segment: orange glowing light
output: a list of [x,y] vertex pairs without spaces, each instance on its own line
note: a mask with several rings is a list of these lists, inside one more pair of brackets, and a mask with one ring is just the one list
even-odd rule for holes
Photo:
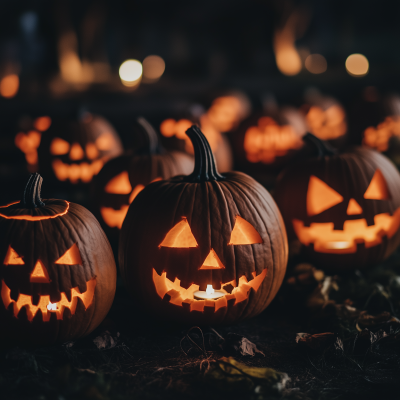
[[255,244],[264,243],[260,235],[252,225],[247,221],[238,215],[237,214],[234,227],[231,233],[230,241],[229,241],[228,245],[240,245]]
[[105,192],[115,194],[130,194],[132,190],[132,187],[130,183],[128,173],[127,171],[123,171],[108,182],[105,188]]
[[286,155],[289,150],[294,150],[300,148],[302,145],[301,135],[298,134],[292,126],[288,125],[279,126],[271,117],[261,117],[258,121],[257,126],[253,126],[247,129],[244,140],[244,147],[246,154],[246,158],[251,162],[262,162],[268,164],[273,163],[277,157]]
[[178,223],[169,231],[159,247],[163,247],[184,248],[198,247],[198,244],[192,233],[187,219],[184,217],[181,219],[183,220]]
[[60,138],[55,137],[52,141],[50,147],[50,153],[53,155],[63,155],[68,153],[70,148],[70,144],[66,141]]
[[18,92],[19,88],[19,79],[18,75],[14,74],[13,74],[5,76],[1,79],[0,84],[0,95],[6,98],[11,98],[15,96]]
[[79,164],[67,164],[58,159],[53,160],[52,164],[53,170],[58,180],[64,181],[69,179],[71,183],[76,183],[80,180],[83,182],[89,182],[92,180],[93,176],[97,174],[108,159],[104,157],[105,158],[96,160],[90,164],[86,162],[83,162]]
[[311,176],[309,182],[306,201],[307,205],[307,212],[308,216],[316,215],[326,210],[343,201],[343,197],[333,189],[324,182],[315,176]]
[[[13,314],[17,319],[19,313],[22,308],[26,308],[27,319],[31,322],[40,309],[42,315],[42,319],[45,323],[49,321],[52,313],[56,314],[58,320],[62,320],[65,308],[69,308],[71,316],[75,314],[77,305],[80,298],[86,310],[90,307],[93,302],[94,294],[96,283],[96,279],[94,278],[87,282],[87,290],[83,293],[81,293],[78,287],[71,289],[71,301],[69,301],[67,295],[63,292],[61,292],[61,301],[54,303],[50,303],[50,296],[48,295],[39,296],[39,300],[34,306],[32,297],[24,294],[19,294],[18,298],[15,302],[11,297],[11,291],[3,280],[1,290],[1,297],[6,310],[11,303],[13,306]],[[48,309],[49,304],[52,304],[52,310]]]
[[6,265],[23,265],[25,264],[21,256],[19,256],[15,250],[9,245],[8,250],[5,257],[3,264]]
[[364,199],[382,200],[386,200],[390,199],[390,194],[387,186],[386,181],[381,171],[378,168],[375,172],[373,177],[364,195]]
[[99,152],[95,144],[91,143],[87,143],[85,148],[86,152],[86,155],[88,159],[93,160],[99,157]]
[[199,269],[202,270],[207,270],[224,269],[225,267],[220,260],[218,256],[215,251],[212,248],[204,261],[202,265]]
[[364,55],[360,54],[353,54],[349,56],[348,57],[345,64],[347,72],[352,76],[356,77],[360,77],[364,76],[368,73],[369,69],[369,64],[368,60]]
[[355,253],[357,250],[357,244],[364,243],[365,247],[368,248],[378,245],[382,243],[382,239],[385,235],[390,239],[398,230],[400,226],[400,209],[399,207],[391,217],[388,213],[377,214],[374,218],[374,225],[368,226],[366,219],[349,220],[344,222],[343,230],[334,229],[334,222],[322,223],[311,223],[309,227],[304,226],[303,222],[296,219],[292,221],[295,232],[299,240],[302,244],[307,246],[313,243],[315,252],[330,253]]
[[[0,217],[7,219],[18,220],[36,221],[40,221],[49,219],[53,219],[64,215],[68,213],[69,207],[69,202],[68,202],[64,200],[66,206],[64,211],[61,212],[54,215],[41,215],[37,216],[25,215],[18,215],[8,216],[4,214],[0,213]],[[9,207],[10,206],[20,203],[19,201],[12,203],[5,206],[0,206],[0,209]]]
[[106,151],[112,148],[114,144],[114,139],[113,135],[109,132],[105,132],[98,137],[95,142],[98,149],[104,151]]
[[324,73],[327,69],[327,62],[324,56],[323,56],[319,54],[311,54],[306,58],[305,62],[305,66],[308,71],[314,74],[319,74]]
[[115,228],[121,229],[123,222],[128,211],[129,207],[128,205],[124,205],[118,210],[116,210],[112,208],[108,207],[102,207],[101,206],[100,211],[102,218],[107,225],[112,228],[117,227]]
[[347,215],[357,215],[362,213],[362,208],[357,202],[355,199],[351,198],[348,205],[347,211]]
[[44,116],[36,118],[33,124],[35,128],[36,129],[42,132],[48,130],[51,125],[52,120],[51,119],[51,118],[47,116]]
[[47,270],[43,264],[40,260],[38,260],[35,265],[34,269],[30,276],[30,282],[37,283],[50,283],[51,281],[48,274]]
[[41,140],[41,133],[33,130],[26,133],[20,132],[16,135],[15,140],[15,144],[25,155],[26,160],[28,164],[33,165],[37,164],[38,160],[37,148],[39,147]]
[[72,265],[83,265],[83,264],[80,253],[76,242],[72,247],[65,252],[63,256],[61,256],[56,262],[55,260],[55,264]]
[[400,135],[400,116],[387,116],[385,120],[376,127],[369,127],[364,131],[363,144],[367,146],[375,149],[381,152],[388,150],[390,138],[394,136],[399,137]]
[[306,120],[309,127],[310,132],[316,136],[324,140],[332,140],[344,135],[347,130],[347,125],[345,119],[346,115],[342,107],[335,104],[324,110],[320,107],[316,106],[311,106],[306,116]]
[[69,154],[69,158],[74,161],[83,159],[84,157],[84,152],[81,146],[77,143],[73,143]]
[[267,273],[267,269],[265,269],[257,276],[255,271],[252,273],[253,279],[248,282],[245,276],[240,277],[238,286],[233,289],[231,295],[222,288],[230,284],[235,287],[237,282],[233,281],[226,283],[221,283],[221,287],[220,291],[224,293],[223,297],[216,300],[198,300],[194,298],[194,293],[199,290],[199,285],[193,284],[187,289],[180,286],[180,281],[177,277],[173,282],[166,277],[166,271],[159,275],[153,268],[153,281],[158,295],[162,300],[167,294],[170,298],[169,303],[183,307],[188,307],[189,312],[194,311],[204,312],[204,308],[214,308],[214,312],[224,307],[228,307],[228,304],[236,305],[241,302],[247,300],[250,294],[251,290],[257,291],[261,285]]
[[143,70],[142,64],[137,60],[127,60],[121,64],[119,71],[121,81],[125,86],[130,87],[136,86],[139,83],[142,76]]

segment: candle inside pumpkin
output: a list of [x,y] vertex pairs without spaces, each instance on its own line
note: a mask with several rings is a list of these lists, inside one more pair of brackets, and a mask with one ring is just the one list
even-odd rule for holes
[[198,291],[194,292],[194,298],[198,300],[216,300],[219,298],[223,297],[226,293],[222,291],[217,290],[217,291],[214,290],[212,285],[207,285],[206,291]]
[[49,304],[47,306],[48,311],[55,311],[59,310],[57,308],[57,303],[53,303],[49,302]]

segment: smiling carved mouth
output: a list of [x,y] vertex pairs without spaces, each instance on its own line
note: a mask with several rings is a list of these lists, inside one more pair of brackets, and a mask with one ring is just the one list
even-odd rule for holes
[[377,214],[374,218],[374,225],[368,226],[366,219],[348,220],[344,222],[343,230],[334,230],[334,222],[322,223],[312,223],[307,228],[302,221],[295,219],[292,221],[295,232],[300,242],[304,245],[314,244],[314,251],[324,253],[355,253],[357,250],[357,244],[364,243],[366,249],[381,244],[384,236],[390,239],[398,230],[400,226],[400,208],[398,208],[391,217],[388,213]]
[[108,159],[104,158],[103,159],[99,159],[90,163],[89,162],[75,163],[68,164],[64,163],[59,159],[55,159],[52,163],[53,170],[58,180],[62,181],[69,180],[73,183],[75,183],[80,180],[83,182],[90,182],[95,174],[96,176]]
[[61,292],[61,301],[51,304],[49,295],[40,296],[39,301],[36,305],[32,304],[32,296],[23,294],[19,294],[18,299],[15,301],[10,297],[11,291],[5,283],[4,280],[2,282],[1,297],[6,310],[12,302],[14,315],[17,319],[19,312],[24,306],[26,308],[27,320],[32,321],[36,314],[41,310],[43,322],[46,322],[50,320],[51,314],[56,314],[58,320],[62,320],[65,307],[70,310],[71,315],[75,315],[75,313],[79,297],[84,304],[85,310],[92,304],[93,300],[96,283],[96,277],[87,282],[87,290],[81,294],[78,287],[71,289],[71,301],[69,301],[65,293]]
[[[153,280],[157,293],[162,300],[167,294],[170,298],[169,303],[183,307],[183,306],[187,307],[192,311],[198,311],[203,312],[205,307],[209,307],[214,308],[214,312],[223,307],[227,307],[229,301],[235,299],[234,305],[247,299],[251,289],[257,291],[267,274],[267,269],[265,268],[257,277],[255,272],[252,273],[253,277],[252,281],[248,281],[245,276],[240,277],[238,286],[236,286],[236,282],[232,281],[227,283],[221,284],[221,291],[226,293],[224,296],[216,300],[198,300],[194,299],[194,292],[199,291],[199,285],[192,284],[188,289],[186,289],[180,286],[180,281],[177,277],[174,282],[173,282],[166,277],[166,272],[163,272],[160,276],[153,268]],[[230,284],[235,287],[229,294],[223,287]]]

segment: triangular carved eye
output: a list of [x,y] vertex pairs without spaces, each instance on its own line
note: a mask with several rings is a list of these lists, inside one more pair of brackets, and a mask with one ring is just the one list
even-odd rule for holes
[[342,202],[344,198],[337,192],[324,182],[315,176],[311,176],[309,182],[307,194],[307,212],[308,216],[316,215]]
[[364,199],[383,200],[389,200],[391,197],[387,185],[386,181],[381,171],[378,168],[375,172],[373,177],[364,195]]
[[260,235],[252,225],[244,219],[237,214],[234,227],[231,233],[231,237],[228,245],[242,245],[251,244],[264,243]]
[[198,247],[198,243],[192,233],[187,219],[184,216],[182,220],[178,223],[169,231],[159,247],[184,248]]
[[81,265],[83,264],[79,250],[77,244],[75,243],[72,247],[65,252],[64,255],[59,258],[55,263],[56,264],[71,265]]
[[3,264],[6,265],[23,265],[25,264],[21,256],[19,256],[15,250],[10,246],[9,245]]

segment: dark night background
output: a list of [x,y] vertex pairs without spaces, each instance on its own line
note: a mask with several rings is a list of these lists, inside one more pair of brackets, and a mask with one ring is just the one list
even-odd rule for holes
[[[165,118],[183,118],[200,110],[207,110],[217,96],[240,92],[246,96],[251,107],[249,118],[262,112],[267,99],[274,98],[277,104],[301,109],[310,90],[318,89],[322,94],[336,98],[346,111],[348,127],[346,144],[361,144],[364,129],[382,122],[384,96],[400,92],[400,23],[400,1],[327,0],[323,1],[255,0],[238,1],[230,0],[179,1],[153,0],[56,0],[0,0],[0,203],[18,199],[29,175],[24,154],[14,145],[15,135],[26,127],[27,122],[45,114],[53,119],[71,117],[83,110],[106,117],[116,129],[126,149],[135,143],[135,120],[144,115],[157,129]],[[192,330],[191,337],[200,344],[186,354],[181,350],[191,345],[186,333],[188,327],[135,318],[140,311],[132,305],[119,280],[115,303],[107,319],[92,335],[73,344],[43,348],[10,347],[8,343],[0,343],[0,390],[7,399],[80,399],[175,398],[309,399],[392,398],[399,391],[400,349],[400,256],[396,253],[384,264],[366,272],[354,271],[340,277],[326,275],[315,266],[299,267],[296,255],[290,261],[291,268],[280,292],[270,307],[255,319],[230,327],[218,328],[218,334],[212,329],[204,327],[205,349],[201,346],[201,333]],[[149,55],[157,55],[165,61],[165,71],[155,83],[143,79],[134,87],[123,86],[118,70],[125,60],[135,59],[141,62]],[[269,367],[268,378],[243,380],[225,376],[211,366],[222,356],[232,356],[251,367]],[[67,198],[91,208],[90,191],[87,186],[64,186],[46,179],[46,171],[40,171],[44,178],[43,197]],[[287,76],[277,66],[277,35],[285,27],[290,31],[291,43],[300,63],[298,72]],[[348,74],[345,64],[347,57],[359,52],[368,59],[369,69],[366,75],[358,77]],[[266,174],[251,167],[247,170],[236,157],[233,166],[252,174],[271,190],[280,167]],[[232,344],[240,335],[254,342],[266,355],[244,356]],[[326,60],[326,72],[311,73],[304,62],[310,54],[321,54]],[[6,76],[18,76],[18,86],[11,96],[3,94]],[[322,335],[303,340],[296,344],[295,339],[298,332]],[[226,135],[233,146],[241,126]],[[95,336],[105,343],[103,349],[92,343]],[[398,155],[389,154],[395,163],[400,164]],[[132,307],[127,318],[127,303]],[[353,306],[359,314],[351,314]]]

